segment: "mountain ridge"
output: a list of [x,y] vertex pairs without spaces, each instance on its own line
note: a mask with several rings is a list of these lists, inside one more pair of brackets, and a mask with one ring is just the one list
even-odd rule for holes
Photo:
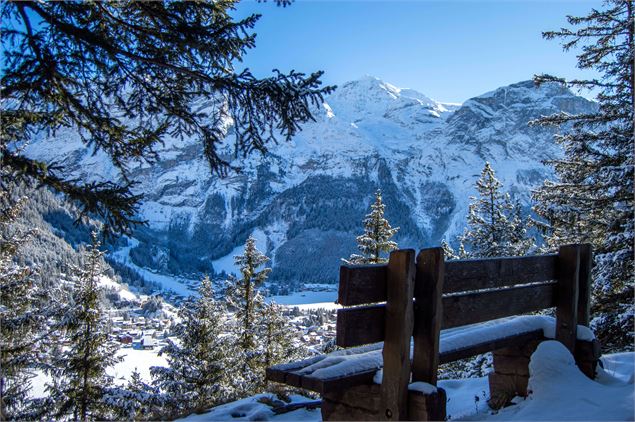
[[[268,155],[233,160],[243,170],[222,180],[211,176],[200,147],[190,140],[169,140],[161,152],[161,161],[154,166],[142,165],[132,169],[132,178],[141,181],[137,191],[147,194],[140,213],[151,225],[134,233],[136,246],[130,249],[128,264],[177,275],[231,271],[231,255],[240,253],[240,246],[251,233],[259,239],[258,247],[272,256],[273,270],[271,278],[282,286],[293,288],[304,282],[334,282],[341,259],[355,251],[355,236],[361,232],[361,221],[377,188],[381,188],[387,205],[386,215],[393,225],[402,227],[396,238],[401,246],[419,248],[436,244],[443,238],[451,240],[462,231],[470,195],[474,194],[474,183],[485,161],[490,161],[506,188],[529,211],[529,191],[552,173],[541,162],[559,155],[559,147],[553,142],[553,129],[528,126],[530,120],[559,111],[576,112],[592,110],[596,105],[560,86],[545,84],[538,87],[528,80],[496,89],[455,106],[437,102],[414,90],[401,89],[372,76],[342,84],[315,112],[315,121],[305,124],[302,131],[290,141],[271,146]],[[89,157],[67,147],[59,159],[84,172],[109,174],[107,165],[100,161],[99,155]],[[231,145],[231,128],[228,121],[228,140]],[[51,153],[52,148],[42,148],[43,153]],[[38,148],[28,151],[37,156]]]

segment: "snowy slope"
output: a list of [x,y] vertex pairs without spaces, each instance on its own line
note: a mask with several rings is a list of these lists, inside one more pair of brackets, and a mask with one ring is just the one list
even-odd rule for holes
[[[611,366],[610,370],[599,368],[597,379],[591,380],[581,373],[575,365],[573,357],[563,345],[555,340],[541,343],[531,358],[529,388],[533,392],[526,398],[516,397],[513,405],[494,412],[488,405],[489,391],[487,377],[438,381],[438,385],[446,390],[448,420],[503,420],[512,421],[567,420],[584,421],[633,420],[634,415],[635,386],[633,382],[633,363],[635,356],[632,352],[605,356],[601,359],[605,368]],[[267,395],[262,394],[219,406],[199,415],[191,415],[181,420],[188,421],[233,420],[271,420],[322,421],[319,409],[299,409],[292,412],[276,415],[271,408],[258,400]],[[293,396],[292,402],[311,401],[300,396]]]
[[[401,227],[397,237],[400,246],[420,248],[438,244],[444,238],[451,241],[463,230],[469,196],[475,194],[473,185],[486,160],[490,162],[507,189],[529,210],[529,192],[550,174],[541,161],[558,155],[551,130],[527,126],[529,120],[558,111],[577,112],[593,109],[596,105],[559,86],[547,84],[537,88],[529,81],[503,87],[467,101],[462,105],[440,103],[410,89],[401,89],[372,76],[342,84],[315,112],[316,121],[308,123],[292,141],[272,145],[269,155],[234,160],[243,171],[221,180],[210,176],[200,146],[191,140],[168,140],[161,153],[162,160],[154,166],[139,165],[133,169],[133,176],[141,182],[138,189],[146,195],[141,211],[150,226],[135,234],[135,244],[121,260],[162,273],[197,278],[199,274],[233,270],[232,260],[249,234],[257,235],[259,248],[271,256],[274,269],[271,277],[282,284],[294,287],[303,282],[333,282],[336,278],[340,259],[355,251],[354,237],[361,231],[361,219],[367,211],[374,191],[381,187],[387,207],[386,215],[393,225]],[[58,154],[53,140],[34,143],[28,152],[34,156],[57,157],[88,178],[99,174],[111,175],[112,170],[99,154],[95,156],[74,150],[69,139]]]

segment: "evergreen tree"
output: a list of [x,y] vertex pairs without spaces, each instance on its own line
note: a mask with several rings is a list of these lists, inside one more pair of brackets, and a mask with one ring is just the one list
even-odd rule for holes
[[259,341],[261,349],[261,368],[259,372],[260,380],[257,390],[262,390],[265,386],[264,374],[266,368],[276,364],[292,361],[304,357],[304,349],[301,347],[296,334],[290,324],[288,319],[283,314],[281,306],[273,302],[264,305],[261,310],[258,323],[259,329]]
[[[300,124],[313,119],[311,107],[321,104],[323,95],[335,87],[320,88],[321,71],[308,75],[291,71],[288,75],[277,71],[270,78],[258,79],[247,69],[237,72],[236,65],[247,51],[256,45],[252,30],[260,16],[252,15],[240,20],[234,19],[235,0],[217,1],[128,1],[106,2],[93,0],[79,2],[4,1],[0,6],[2,50],[1,105],[0,166],[10,170],[10,178],[31,181],[51,187],[81,205],[82,213],[101,217],[110,231],[127,233],[140,222],[135,215],[141,197],[132,192],[127,168],[136,161],[156,161],[158,145],[168,137],[190,136],[199,140],[212,171],[223,176],[230,168],[230,163],[218,152],[225,139],[227,121],[232,121],[234,154],[244,156],[255,151],[265,153],[278,132],[287,141],[300,130]],[[37,161],[24,154],[22,146],[29,143],[41,130],[54,134],[59,128],[67,128],[77,133],[88,149],[103,151],[121,173],[121,181],[85,182],[75,179],[58,164],[52,165],[51,160]],[[202,111],[201,104],[206,100],[211,101]],[[278,0],[278,4],[288,5],[288,0]]]
[[446,261],[449,260],[453,260],[460,259],[460,257],[444,238],[441,243],[441,248],[443,249],[444,253],[444,257]]
[[33,376],[34,363],[38,361],[38,341],[37,336],[42,327],[42,318],[37,305],[39,290],[30,268],[18,265],[14,261],[14,256],[19,247],[26,242],[33,232],[22,233],[15,228],[14,224],[26,199],[15,202],[11,201],[7,192],[0,189],[0,420],[27,419],[27,400],[31,384],[30,380]]
[[106,395],[105,400],[107,404],[113,411],[114,418],[118,420],[158,420],[165,416],[160,410],[165,398],[159,392],[157,388],[143,381],[139,372],[135,368],[128,383],[125,388],[119,387],[110,388]]
[[[550,161],[555,171],[556,179],[547,181],[535,193],[536,213],[546,221],[546,242],[554,248],[561,244],[587,242],[593,243],[595,254],[595,266],[593,272],[598,335],[605,345],[614,343],[616,348],[633,347],[634,222],[633,215],[634,199],[633,168],[635,89],[635,20],[632,0],[607,0],[604,10],[595,10],[583,17],[568,16],[569,28],[542,33],[545,39],[562,39],[564,51],[579,47],[578,68],[593,69],[602,75],[599,79],[566,81],[552,76],[540,75],[535,78],[537,83],[556,81],[575,88],[590,88],[597,91],[597,112],[580,114],[560,113],[542,118],[532,124],[561,126],[564,132],[556,136],[556,141],[564,148],[564,158]],[[628,332],[627,341],[619,341],[611,333]]]
[[471,197],[467,222],[468,226],[459,240],[468,247],[467,255],[474,257],[524,256],[534,245],[534,241],[526,236],[525,221],[521,216],[520,205],[513,205],[508,194],[501,191],[503,185],[495,176],[495,172],[487,161],[476,186],[479,197]]
[[75,268],[72,283],[71,303],[65,308],[60,323],[65,333],[64,339],[69,343],[68,347],[63,348],[59,354],[52,356],[51,374],[54,382],[47,387],[50,397],[55,404],[55,417],[62,418],[71,417],[75,420],[103,419],[107,417],[109,411],[104,399],[113,382],[112,377],[106,374],[106,369],[121,361],[116,355],[118,346],[109,336],[109,322],[103,311],[98,282],[103,273],[103,252],[99,251],[100,243],[97,239],[97,234],[93,231],[92,242],[85,254],[85,260],[83,268]]
[[[236,311],[239,346],[245,354],[252,353],[256,348],[255,328],[257,315],[262,309],[264,300],[258,289],[266,279],[271,270],[270,268],[257,269],[270,260],[256,248],[254,236],[250,236],[245,243],[244,254],[235,257],[235,265],[239,268],[242,278],[232,277],[226,293],[226,300],[231,309]],[[246,364],[252,359],[247,355]]]
[[180,324],[175,328],[175,334],[178,339],[178,343],[168,340],[168,345],[161,349],[160,354],[167,355],[168,367],[151,367],[151,373],[154,379],[154,385],[165,395],[168,414],[161,418],[182,416],[194,412],[200,412],[232,398],[233,390],[230,380],[236,375],[234,368],[235,351],[231,349],[232,339],[222,330],[226,322],[223,317],[225,313],[220,303],[214,300],[214,294],[210,279],[206,277],[201,281],[196,298],[189,297],[179,309]]
[[352,254],[348,260],[344,259],[347,264],[374,264],[387,262],[387,259],[382,257],[382,254],[390,252],[398,247],[396,242],[390,240],[400,228],[392,228],[389,223],[384,217],[384,212],[385,206],[382,201],[381,191],[377,190],[375,194],[375,201],[371,206],[371,212],[363,219],[364,233],[356,238],[358,244],[358,248],[363,255]]
[[510,216],[511,226],[512,224],[511,237],[511,243],[514,247],[516,256],[520,256],[525,255],[531,251],[535,254],[536,246],[536,239],[528,233],[528,228],[533,227],[534,225],[533,219],[522,216],[522,207],[519,201],[517,200],[512,203],[512,208]]

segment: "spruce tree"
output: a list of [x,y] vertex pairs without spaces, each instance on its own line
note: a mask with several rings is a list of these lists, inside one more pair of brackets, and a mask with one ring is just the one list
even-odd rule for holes
[[100,244],[97,238],[97,234],[93,231],[92,242],[85,252],[83,267],[74,269],[70,302],[63,311],[59,325],[64,331],[64,339],[69,345],[61,349],[61,353],[53,356],[50,371],[54,382],[46,387],[55,406],[54,416],[58,418],[71,418],[75,420],[104,419],[109,416],[109,409],[104,399],[113,381],[112,377],[106,374],[106,370],[121,360],[116,355],[118,344],[109,337],[109,322],[103,310],[99,279],[103,274],[103,252],[99,250]]
[[526,221],[522,217],[519,205],[513,205],[508,194],[502,192],[502,183],[496,178],[495,173],[490,164],[486,162],[480,178],[476,183],[476,187],[479,197],[471,197],[467,222],[468,227],[460,238],[461,243],[467,246],[467,254],[471,257],[492,257],[525,255],[534,246],[534,241],[526,236]]
[[[555,82],[574,88],[591,88],[597,92],[597,112],[578,114],[559,113],[539,119],[532,124],[561,127],[562,133],[555,136],[564,151],[563,158],[550,161],[555,171],[556,178],[545,182],[535,193],[536,213],[546,221],[546,241],[553,249],[563,243],[592,242],[595,252],[595,266],[593,272],[597,329],[602,342],[610,348],[633,348],[633,338],[634,222],[633,214],[634,200],[633,168],[635,89],[635,21],[633,0],[608,0],[602,10],[592,10],[587,16],[567,18],[570,27],[543,33],[545,39],[562,39],[564,51],[578,48],[578,68],[596,70],[600,75],[599,79],[566,81],[549,75],[535,77],[536,83]],[[629,334],[621,338],[613,334],[622,332]]]
[[522,206],[518,200],[512,203],[512,210],[509,218],[512,226],[511,235],[511,243],[513,246],[514,251],[513,252],[515,256],[521,256],[526,254],[531,251],[535,251],[536,247],[536,239],[528,233],[528,229],[534,226],[534,223],[532,219],[522,215]]
[[161,402],[161,397],[157,389],[143,380],[139,372],[135,369],[132,374],[130,379],[125,389],[129,393],[128,402],[129,406],[126,418],[129,420],[139,420],[158,419],[157,410]]
[[258,324],[258,340],[260,344],[261,352],[261,367],[259,372],[260,378],[257,389],[262,390],[265,386],[264,376],[266,368],[276,364],[288,362],[304,357],[305,352],[303,347],[301,347],[298,337],[290,323],[288,318],[284,316],[281,306],[273,302],[263,305],[260,312]]
[[[278,135],[287,141],[300,130],[300,124],[313,119],[312,111],[334,87],[320,88],[322,71],[306,75],[292,71],[288,75],[275,70],[271,77],[258,79],[248,70],[236,69],[244,54],[255,46],[254,27],[260,16],[255,14],[242,19],[234,19],[235,1],[110,1],[89,0],[78,2],[5,1],[0,4],[2,51],[1,96],[4,100],[1,105],[0,166],[10,170],[10,180],[17,178],[51,187],[79,204],[83,213],[101,217],[109,231],[127,233],[141,221],[135,216],[141,196],[133,193],[128,170],[137,161],[156,162],[157,148],[167,138],[188,136],[198,140],[213,173],[224,175],[232,168],[226,157],[219,152],[227,134],[225,123],[233,122],[233,137],[229,142],[235,156],[267,151],[267,147]],[[54,136],[61,127],[73,131],[85,144],[88,151],[100,151],[106,154],[121,174],[120,179],[88,182],[75,179],[60,163],[53,165],[52,158],[38,161],[26,155],[22,147],[44,131]],[[288,5],[288,0],[278,0],[278,4]]]
[[230,309],[235,310],[238,324],[238,333],[239,345],[243,352],[248,354],[254,351],[256,347],[255,331],[257,314],[262,310],[264,300],[258,289],[266,279],[271,270],[270,268],[257,269],[268,262],[269,258],[257,249],[254,236],[250,236],[246,241],[243,254],[235,257],[235,264],[239,269],[242,278],[230,278],[230,284],[226,292],[226,299]]
[[233,388],[230,382],[235,375],[235,351],[231,348],[232,340],[223,329],[226,322],[225,311],[220,303],[214,300],[214,293],[210,279],[206,276],[201,282],[198,291],[198,297],[189,297],[181,306],[178,313],[181,320],[175,331],[178,343],[168,340],[168,345],[161,349],[160,354],[166,355],[169,367],[151,367],[154,384],[166,398],[166,413],[163,418],[173,418],[201,411],[224,402],[233,397]]
[[108,389],[104,401],[112,411],[113,419],[134,421],[143,420],[158,420],[164,418],[165,414],[161,410],[166,397],[160,394],[158,388],[145,382],[136,368],[132,372],[130,379],[125,387],[116,386]]
[[13,202],[6,191],[0,189],[0,420],[9,420],[30,418],[27,413],[28,407],[28,397],[31,386],[30,380],[33,376],[34,365],[38,360],[38,348],[39,344],[37,336],[42,328],[43,319],[38,306],[40,291],[33,277],[34,273],[31,268],[19,265],[13,259],[19,247],[26,242],[33,232],[21,232],[14,227],[26,199]]
[[342,260],[348,264],[374,264],[387,262],[387,258],[381,256],[394,250],[398,247],[396,242],[390,240],[397,232],[399,228],[392,228],[388,221],[384,217],[384,212],[385,206],[382,201],[381,191],[377,190],[375,194],[375,201],[371,206],[371,212],[363,219],[364,233],[356,238],[361,255],[353,254],[347,259]]
[[454,260],[459,259],[461,258],[445,239],[443,239],[441,243],[441,248],[443,249],[444,253],[444,257],[446,261],[449,260]]

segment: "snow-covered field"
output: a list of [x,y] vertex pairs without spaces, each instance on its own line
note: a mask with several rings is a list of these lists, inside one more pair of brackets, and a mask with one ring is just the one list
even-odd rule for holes
[[[121,362],[117,363],[114,367],[107,370],[108,374],[114,377],[115,383],[121,385],[125,385],[135,370],[138,371],[142,379],[147,382],[151,382],[150,367],[155,366],[168,366],[167,362],[164,356],[158,356],[158,349],[152,350],[147,350],[128,348],[122,348],[116,353],[123,358]],[[34,397],[42,397],[46,396],[46,384],[51,382],[51,378],[39,371],[31,381],[32,385],[31,395]]]
[[158,356],[158,349],[154,350],[145,350],[129,348],[123,348],[118,351],[117,355],[124,359],[108,371],[109,375],[114,376],[116,384],[124,384],[129,380],[132,373],[136,370],[140,374],[141,378],[147,382],[152,380],[150,373],[150,367],[155,366],[168,366],[165,356]]
[[[516,397],[514,404],[495,412],[486,405],[489,392],[487,377],[467,379],[439,381],[439,386],[445,389],[448,397],[447,408],[448,420],[576,420],[580,421],[611,420],[634,420],[635,386],[633,382],[635,353],[624,353],[602,356],[603,369],[598,367],[598,375],[595,380],[590,380],[578,370],[572,356],[558,341],[546,341],[541,344],[531,358],[529,389],[533,392],[526,398]],[[277,416],[268,406],[258,400],[267,395],[257,395],[211,409],[207,414],[192,415],[182,420],[193,421],[224,420],[288,420],[321,421],[320,409],[300,409]],[[310,401],[300,396],[294,396],[292,402]]]
[[336,286],[334,285],[333,290],[323,291],[302,290],[288,295],[280,295],[268,297],[266,301],[272,301],[282,305],[293,307],[297,307],[301,309],[318,309],[316,308],[332,309],[341,307],[341,305],[336,304],[337,294]]

